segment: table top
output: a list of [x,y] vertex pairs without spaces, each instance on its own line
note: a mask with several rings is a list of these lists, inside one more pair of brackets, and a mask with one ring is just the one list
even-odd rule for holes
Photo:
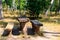
[[29,21],[29,18],[18,18],[19,22],[25,22]]

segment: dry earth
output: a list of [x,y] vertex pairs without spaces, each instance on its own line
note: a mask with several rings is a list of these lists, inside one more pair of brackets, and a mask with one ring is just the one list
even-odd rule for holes
[[[25,35],[21,35],[15,36],[11,34],[9,36],[8,35],[6,40],[60,40],[60,39],[60,34],[58,34],[59,36],[55,36],[57,35],[53,36],[49,34],[44,34],[44,36],[42,36],[42,37],[37,35],[33,36],[29,36],[30,38],[25,37],[24,39],[23,36]],[[42,27],[44,31],[53,32],[60,32],[60,24],[54,23],[44,23],[43,21],[43,27]],[[3,29],[1,29],[0,28],[0,33],[3,33],[1,31],[3,31]],[[0,38],[1,38],[1,37],[0,36]]]

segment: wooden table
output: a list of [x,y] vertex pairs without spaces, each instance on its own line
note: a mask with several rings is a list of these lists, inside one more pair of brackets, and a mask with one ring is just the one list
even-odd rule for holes
[[29,21],[32,23],[32,28],[33,30],[31,31],[36,30],[33,32],[38,33],[41,26],[42,26],[44,25],[37,20],[29,20],[29,18],[18,18],[20,25],[20,27],[21,31],[22,31],[26,23]]
[[22,30],[24,28],[25,24],[25,23],[29,21],[29,18],[18,18],[18,20],[20,24],[20,30]]

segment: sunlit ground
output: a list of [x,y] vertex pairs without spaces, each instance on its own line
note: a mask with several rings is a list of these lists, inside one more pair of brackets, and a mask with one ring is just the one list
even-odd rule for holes
[[43,25],[44,30],[55,32],[60,32],[60,24],[56,23],[44,22],[43,23],[44,27]]
[[[60,32],[60,24],[56,23],[46,22],[42,22],[43,24],[43,29],[44,31],[55,32]],[[46,35],[45,37],[37,36],[29,36],[31,37],[30,40],[60,40],[60,36],[52,36]],[[3,38],[8,40],[9,38],[13,39],[14,38],[17,40],[21,40],[19,39],[24,40],[26,39],[25,37],[25,39],[21,37],[24,35],[15,36],[14,37],[11,33],[10,36],[5,37],[1,37],[0,35],[0,39],[4,39]],[[10,20],[11,19],[8,20],[6,19],[2,21],[6,22],[5,21],[7,22],[11,22],[12,20],[12,19]],[[3,27],[2,29],[0,31],[3,31]],[[29,38],[27,39],[28,40],[29,40]],[[14,19],[13,22],[14,21],[15,21]],[[44,33],[44,35],[45,35],[45,34]],[[59,35],[60,35],[60,34],[59,33]]]

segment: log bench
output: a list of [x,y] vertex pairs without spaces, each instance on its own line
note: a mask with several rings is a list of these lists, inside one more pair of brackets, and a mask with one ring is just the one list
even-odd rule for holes
[[40,27],[44,25],[43,24],[37,20],[31,20],[32,25],[34,30],[35,30],[36,33],[39,32]]
[[1,35],[4,36],[8,36],[12,30],[14,26],[14,23],[10,22],[9,22],[4,30],[3,34]]

